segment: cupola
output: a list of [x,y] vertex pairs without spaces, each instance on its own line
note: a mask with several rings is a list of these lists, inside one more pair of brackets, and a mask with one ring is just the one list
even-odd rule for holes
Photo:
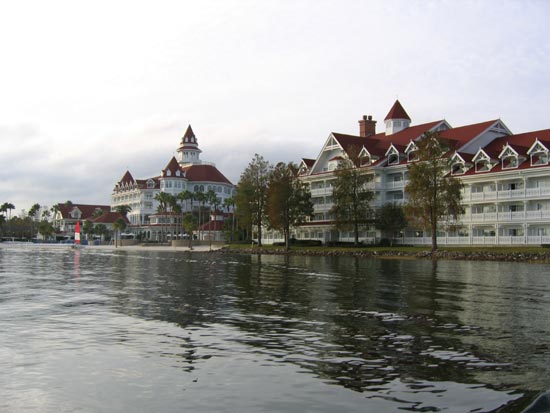
[[391,135],[396,133],[409,127],[411,122],[410,118],[401,104],[397,99],[387,115],[384,120],[386,127],[386,135]]

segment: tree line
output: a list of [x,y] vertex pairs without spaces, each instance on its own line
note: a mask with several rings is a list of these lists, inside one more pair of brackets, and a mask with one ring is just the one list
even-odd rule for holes
[[[415,161],[407,164],[408,182],[405,188],[407,200],[403,207],[390,202],[375,210],[372,206],[375,193],[369,185],[372,177],[361,165],[360,146],[348,148],[346,156],[338,162],[332,183],[332,206],[329,212],[335,229],[352,232],[355,246],[359,244],[360,233],[373,225],[384,234],[391,234],[390,241],[395,232],[400,232],[410,225],[431,233],[433,251],[437,250],[437,232],[442,224],[446,229],[458,228],[458,218],[464,213],[461,194],[462,182],[449,174],[450,169],[448,153],[450,149],[449,143],[442,139],[437,132],[426,132],[422,139],[418,141]],[[242,174],[236,189],[235,203],[241,229],[248,240],[252,240],[253,229],[257,229],[254,237],[260,247],[263,228],[278,230],[283,234],[285,245],[289,249],[290,229],[306,222],[314,213],[309,186],[299,179],[297,165],[281,162],[274,166],[257,153]]]
[[[332,199],[333,205],[329,211],[335,229],[353,232],[354,244],[359,245],[360,232],[372,226],[391,236],[409,226],[431,232],[432,250],[437,250],[437,231],[442,224],[448,229],[457,227],[459,218],[464,212],[461,192],[462,182],[449,174],[449,144],[435,132],[428,132],[417,143],[416,161],[407,164],[409,182],[405,187],[407,202],[403,207],[390,202],[375,210],[372,206],[374,192],[369,185],[372,175],[361,166],[360,147],[348,148],[347,155],[339,161],[334,173]],[[291,163],[280,162],[274,165],[256,154],[242,173],[233,197],[221,201],[212,190],[205,192],[193,192],[186,190],[176,195],[164,192],[157,193],[155,199],[158,203],[157,214],[160,218],[162,239],[167,240],[167,234],[187,234],[191,246],[193,235],[204,223],[208,222],[210,213],[223,206],[232,218],[224,221],[224,230],[227,242],[250,242],[254,240],[261,246],[263,229],[276,230],[282,233],[286,249],[290,247],[291,228],[304,224],[311,217],[314,211],[310,189],[299,177],[298,165]],[[0,230],[3,236],[28,235],[31,239],[36,232],[47,238],[56,233],[49,219],[60,209],[56,205],[50,209],[35,204],[31,207],[26,217],[10,217],[15,206],[7,201],[0,206]],[[110,231],[102,224],[94,224],[85,220],[81,231],[87,235],[110,236]],[[112,225],[116,233],[121,233],[126,227],[125,217],[132,209],[127,205],[120,205],[114,209],[122,216]]]

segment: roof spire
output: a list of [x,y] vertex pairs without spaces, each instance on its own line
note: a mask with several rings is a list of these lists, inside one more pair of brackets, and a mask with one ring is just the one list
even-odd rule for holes
[[387,115],[384,120],[386,121],[392,119],[406,119],[410,121],[411,120],[409,116],[399,101],[397,99]]
[[396,100],[394,104],[385,118],[386,130],[386,135],[394,134],[403,130],[410,126],[411,120],[409,116],[399,101],[400,100]]

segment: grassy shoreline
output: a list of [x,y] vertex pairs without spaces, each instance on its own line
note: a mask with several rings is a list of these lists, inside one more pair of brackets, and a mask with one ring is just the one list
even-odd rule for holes
[[295,255],[330,256],[353,256],[369,258],[394,258],[437,259],[460,260],[526,262],[550,263],[550,248],[530,246],[526,247],[513,246],[507,247],[476,246],[460,247],[442,247],[432,256],[430,248],[426,246],[412,247],[402,247],[398,246],[390,247],[327,247],[323,246],[315,247],[307,247],[293,246],[288,252],[282,247],[269,245],[260,247],[240,244],[230,244],[219,250],[223,253],[281,255],[286,254]]

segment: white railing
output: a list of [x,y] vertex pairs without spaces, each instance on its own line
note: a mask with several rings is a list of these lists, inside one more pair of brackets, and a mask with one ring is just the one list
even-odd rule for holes
[[314,205],[314,211],[317,212],[325,212],[330,210],[333,206],[333,204],[331,203],[329,204],[318,204]]
[[550,219],[550,210],[539,210],[533,211],[527,210],[529,211],[509,211],[489,212],[464,214],[461,218],[461,222],[489,222],[498,221],[505,222],[512,221],[531,220]]
[[543,187],[541,188],[515,189],[516,190],[504,190],[480,192],[467,192],[463,194],[463,201],[479,201],[494,200],[519,199],[527,197],[531,197],[542,196],[550,195],[550,188]]
[[526,218],[529,219],[537,219],[550,218],[550,210],[536,210],[534,211],[526,211]]
[[327,187],[325,188],[320,188],[310,189],[311,195],[314,196],[321,196],[332,195],[333,189],[332,187]]
[[384,189],[388,190],[397,189],[402,189],[405,187],[406,183],[406,181],[389,181],[391,182],[386,182],[384,186]]
[[[533,245],[550,244],[550,236],[470,236],[461,236],[457,237],[437,237],[437,241],[438,245]],[[406,245],[431,245],[431,237],[406,237],[402,239],[396,240],[396,243],[402,243]]]
[[526,191],[526,196],[530,197],[537,196],[543,196],[550,195],[550,187],[539,187],[537,188],[527,188]]

